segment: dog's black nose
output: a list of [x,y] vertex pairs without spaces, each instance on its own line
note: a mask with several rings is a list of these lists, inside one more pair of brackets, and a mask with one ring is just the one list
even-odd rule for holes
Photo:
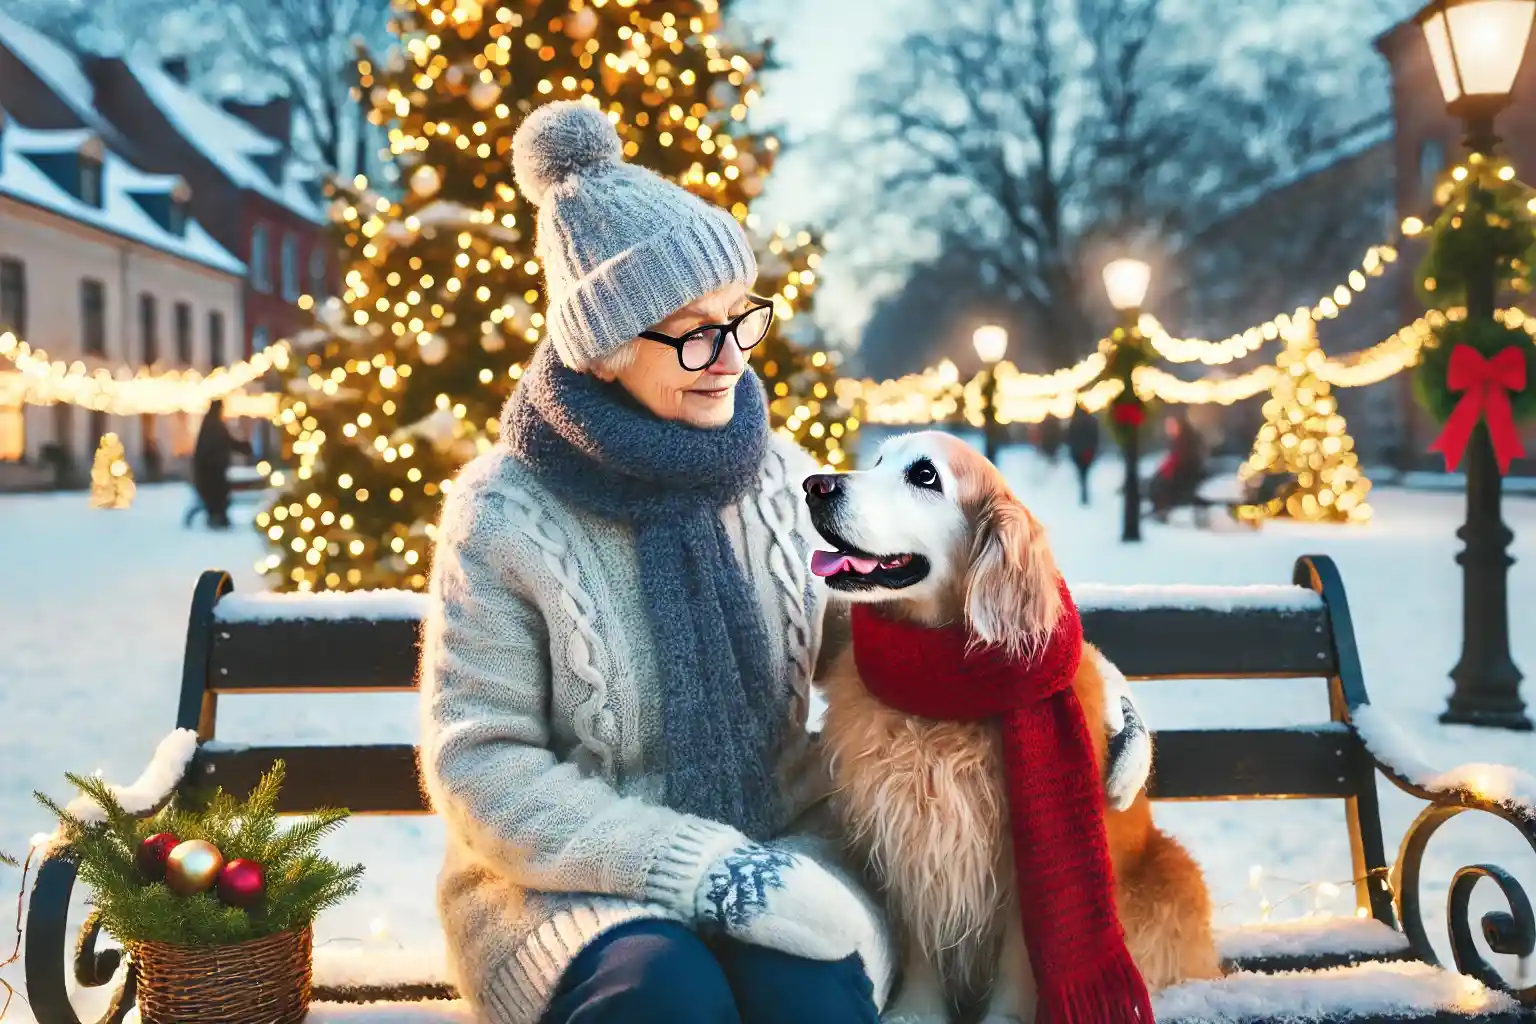
[[810,499],[826,500],[832,497],[839,489],[840,485],[838,476],[834,474],[816,474],[806,478],[803,485],[807,495]]

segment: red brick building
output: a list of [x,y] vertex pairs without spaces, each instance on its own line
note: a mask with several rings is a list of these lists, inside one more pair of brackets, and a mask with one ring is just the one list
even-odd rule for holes
[[0,16],[0,107],[24,127],[51,130],[89,128],[101,134],[109,146],[148,172],[180,175],[192,189],[192,213],[222,247],[248,267],[244,301],[244,336],[230,357],[243,356],[301,327],[307,319],[293,304],[301,293],[325,294],[333,292],[338,256],[326,226],[317,173],[293,155],[290,111],[286,98],[257,106],[209,101],[186,87],[184,67],[78,55]]

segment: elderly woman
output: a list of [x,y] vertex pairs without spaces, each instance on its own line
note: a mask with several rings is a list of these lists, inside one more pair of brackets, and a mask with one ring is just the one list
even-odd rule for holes
[[647,171],[623,163],[616,131],[594,107],[553,102],[529,116],[513,140],[516,183],[538,210],[538,252],[546,273],[547,335],[504,414],[501,443],[463,471],[443,510],[422,660],[422,774],[449,833],[439,899],[457,982],[481,1019],[502,1024],[773,1024],[876,1021],[894,973],[890,940],[878,908],[839,862],[823,820],[828,777],[805,726],[810,682],[823,647],[824,591],[807,569],[813,538],[799,490],[812,460],[769,430],[762,387],[745,362],[770,325],[772,307],[748,294],[756,272],[752,250],[734,218]]

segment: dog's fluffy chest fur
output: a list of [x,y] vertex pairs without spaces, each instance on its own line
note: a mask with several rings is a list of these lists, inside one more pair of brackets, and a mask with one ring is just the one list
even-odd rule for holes
[[968,1008],[989,1003],[1009,920],[1017,918],[1000,745],[995,727],[986,723],[924,721],[886,707],[867,691],[848,653],[825,682],[828,707],[823,731],[843,822],[855,853],[866,859],[884,891],[910,965],[915,959],[942,979],[949,1012],[965,1018]]

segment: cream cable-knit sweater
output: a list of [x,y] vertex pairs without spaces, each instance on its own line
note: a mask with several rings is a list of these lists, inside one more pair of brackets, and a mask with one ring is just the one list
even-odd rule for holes
[[[641,918],[682,918],[697,878],[740,837],[732,829],[659,806],[656,769],[662,729],[656,696],[667,657],[653,648],[629,530],[565,506],[501,446],[466,466],[444,505],[431,583],[432,609],[424,631],[421,673],[422,773],[434,807],[447,819],[448,849],[439,885],[440,910],[459,987],[485,1020],[501,1024],[535,1024],[566,966],[584,945],[618,923]],[[784,832],[803,832],[828,789],[828,778],[805,727],[812,670],[823,651],[824,586],[807,571],[812,536],[799,484],[817,468],[802,450],[776,437],[763,462],[758,490],[723,515],[762,606],[792,728],[779,770],[786,796]],[[817,860],[847,878],[824,852]]]

